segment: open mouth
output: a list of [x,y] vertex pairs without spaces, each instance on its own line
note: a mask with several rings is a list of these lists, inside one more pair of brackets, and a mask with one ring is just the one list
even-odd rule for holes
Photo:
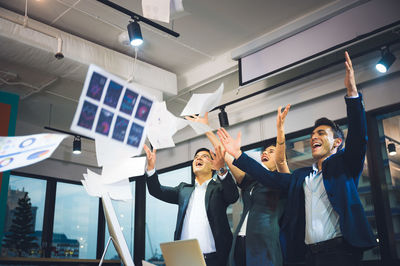
[[204,165],[204,163],[200,161],[196,162],[195,166],[198,167],[200,167]]
[[261,159],[262,162],[268,162],[269,161],[268,157],[264,157],[264,155]]
[[314,150],[322,146],[321,143],[313,143],[312,146],[312,150]]

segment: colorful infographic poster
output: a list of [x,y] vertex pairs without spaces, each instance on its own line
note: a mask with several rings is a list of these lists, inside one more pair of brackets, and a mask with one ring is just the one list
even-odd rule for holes
[[50,157],[51,155],[61,142],[67,135],[61,134],[53,134],[45,133],[43,134],[38,134],[26,136],[14,137],[0,137],[0,172],[6,171],[33,164],[41,161]]
[[122,145],[129,149],[135,149],[139,152],[141,151],[146,137],[147,126],[154,102],[153,97],[144,93],[140,89],[118,77],[94,65],[90,65],[75,115],[71,126],[71,130],[77,133],[88,137],[95,138],[100,136],[109,140],[114,141],[116,145]]

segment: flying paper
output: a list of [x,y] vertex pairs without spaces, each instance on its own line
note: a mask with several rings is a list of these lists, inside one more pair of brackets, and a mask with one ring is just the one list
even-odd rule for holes
[[94,65],[90,65],[74,118],[71,126],[71,130],[85,136],[97,139],[99,137],[106,138],[114,143],[120,147],[125,146],[125,149],[130,149],[133,154],[139,154],[142,150],[146,135],[148,118],[151,114],[152,108],[154,101],[152,96],[144,94],[140,89],[116,76],[109,73],[99,67]]
[[143,16],[146,18],[161,21],[167,23],[169,23],[170,17],[170,1],[168,0],[142,0],[142,4]]
[[218,89],[213,93],[195,94],[194,93],[185,107],[181,114],[181,116],[187,116],[197,114],[201,115],[199,116],[204,116],[206,112],[210,111],[214,108],[218,106],[222,98],[222,96],[224,88],[224,84],[222,83]]
[[33,164],[49,158],[61,142],[68,135],[62,134],[56,134],[45,133],[39,134],[16,137],[0,137],[0,172],[2,172]]
[[132,158],[126,158],[122,159],[116,164],[107,164],[103,165],[102,174],[102,182],[105,184],[109,184],[118,182],[125,179],[129,179],[130,177],[141,176],[144,174],[146,162],[146,157],[136,157]]
[[131,186],[130,188],[129,181],[127,178],[117,182],[110,184],[104,183],[103,177],[99,175],[88,169],[87,170],[87,174],[83,174],[85,180],[81,180],[81,181],[85,189],[90,196],[101,197],[106,193],[111,198],[114,200],[127,200],[132,199]]
[[177,118],[167,110],[165,102],[156,102],[154,105],[152,115],[149,119],[149,122],[147,136],[154,149],[160,149],[170,147],[174,147],[175,145],[174,140],[173,142],[172,136],[177,132],[178,128],[178,118]]

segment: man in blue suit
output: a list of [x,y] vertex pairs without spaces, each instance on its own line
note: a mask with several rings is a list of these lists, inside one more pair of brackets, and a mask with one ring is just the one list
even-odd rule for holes
[[281,226],[281,243],[285,260],[288,264],[305,260],[307,265],[341,265],[360,265],[363,251],[376,245],[376,241],[366,217],[357,191],[358,181],[363,168],[367,142],[366,123],[365,113],[361,95],[357,91],[352,63],[346,51],[346,70],[345,85],[347,89],[346,101],[348,120],[348,132],[345,149],[341,149],[344,137],[339,127],[332,121],[326,118],[317,119],[311,134],[310,144],[315,162],[313,166],[295,170],[292,174],[284,174],[267,170],[240,150],[241,140],[239,135],[235,140],[223,129],[218,130],[218,135],[227,152],[235,157],[234,165],[252,176],[266,186],[288,192],[288,199]]

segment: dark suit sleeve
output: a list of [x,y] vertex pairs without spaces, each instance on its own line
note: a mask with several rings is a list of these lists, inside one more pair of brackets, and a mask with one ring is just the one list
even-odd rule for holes
[[231,174],[228,172],[227,176],[222,180],[221,181],[223,193],[223,196],[226,203],[231,204],[237,201],[239,197],[239,193],[236,185],[233,179]]
[[240,184],[238,182],[237,186],[241,189],[244,190],[248,190],[253,182],[254,182],[254,178],[253,180],[246,172],[245,175],[242,180]]
[[368,141],[367,132],[366,117],[361,93],[359,93],[359,97],[355,98],[345,98],[347,108],[348,124],[348,131],[347,138],[345,143],[344,156],[344,160],[347,170],[351,177],[358,178],[362,171],[364,164],[365,157],[367,146],[367,139]]
[[239,158],[234,160],[233,164],[243,171],[250,175],[250,176],[258,181],[262,184],[269,187],[284,190],[288,190],[290,185],[291,174],[282,173],[274,172],[269,171],[261,165],[256,161],[248,156],[243,152]]
[[175,187],[172,187],[162,186],[159,181],[157,172],[155,172],[152,176],[148,176],[146,179],[147,184],[148,188],[150,194],[156,198],[163,201],[174,204],[178,204],[179,194],[179,186]]

